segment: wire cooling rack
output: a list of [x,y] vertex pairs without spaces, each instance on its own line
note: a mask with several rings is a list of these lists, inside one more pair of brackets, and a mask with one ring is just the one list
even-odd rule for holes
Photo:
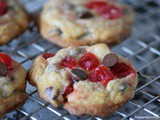
[[[139,83],[137,88],[135,92],[135,97],[124,106],[108,118],[104,118],[85,116],[79,117],[69,114],[62,106],[55,108],[50,104],[46,103],[44,100],[40,99],[35,88],[27,83],[26,93],[29,97],[24,106],[15,111],[8,114],[2,119],[7,120],[59,120],[63,119],[68,120],[75,120],[79,119],[88,120],[98,120],[105,119],[112,120],[127,119],[131,120],[146,119],[160,119],[160,0],[120,0],[120,2],[124,2],[132,6],[138,16],[133,27],[133,32],[131,36],[126,40],[122,43],[112,48],[113,51],[127,58],[132,61],[136,68],[139,75]],[[39,35],[38,30],[34,22],[31,22],[30,25],[23,35],[21,35],[6,45],[0,46],[0,50],[5,52],[12,56],[12,58],[16,60],[24,66],[27,71],[29,69],[35,57],[47,51],[51,52],[55,52],[60,49],[60,48],[46,41]],[[29,13],[35,16],[40,9],[45,0],[20,0],[24,4]]]

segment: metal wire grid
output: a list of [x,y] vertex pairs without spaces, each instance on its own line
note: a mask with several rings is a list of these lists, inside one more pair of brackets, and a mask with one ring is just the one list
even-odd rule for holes
[[[111,49],[121,55],[127,58],[133,62],[136,68],[139,75],[139,83],[137,88],[135,92],[135,97],[130,101],[123,107],[117,111],[107,119],[111,120],[123,119],[128,119],[132,120],[137,119],[148,117],[154,119],[160,119],[160,65],[160,11],[160,1],[158,0],[150,1],[152,0],[122,0],[120,1],[131,5],[135,10],[137,14],[137,19],[133,28],[133,32],[130,38],[129,38],[121,44],[116,46]],[[22,107],[17,110],[10,113],[5,116],[4,120],[24,120],[28,119],[35,120],[46,120],[57,119],[74,120],[78,119],[97,120],[106,119],[104,118],[85,116],[80,117],[69,114],[62,106],[55,108],[50,104],[39,98],[37,91],[32,85],[27,84],[26,94],[30,97],[29,98],[23,107]],[[21,63],[27,71],[29,69],[35,57],[48,51],[51,52],[55,52],[60,49],[60,48],[44,40],[38,33],[38,29],[32,21],[26,32],[11,42],[7,44],[0,47],[0,51],[7,52],[14,59]],[[45,0],[21,0],[26,6],[30,13],[36,13],[41,7],[36,5],[42,5],[37,3],[45,2]]]

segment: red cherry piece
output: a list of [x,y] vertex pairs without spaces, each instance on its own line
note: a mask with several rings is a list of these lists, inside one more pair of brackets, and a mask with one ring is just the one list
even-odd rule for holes
[[64,97],[65,97],[71,93],[72,91],[73,93],[73,84],[70,84],[70,85],[66,87],[63,94],[61,95]]
[[95,9],[99,11],[100,10],[105,7],[106,7],[107,3],[102,1],[92,1],[94,2],[87,3],[85,6],[89,9]]
[[115,6],[107,6],[98,13],[106,19],[116,19],[120,18],[122,14],[122,10],[119,8]]
[[4,63],[5,64],[7,68],[11,67],[12,61],[11,57],[4,53],[0,52],[0,62]]
[[72,57],[66,57],[60,62],[61,66],[63,66],[65,68],[71,68],[71,69],[75,67],[76,66],[76,62],[74,58]]
[[51,57],[55,56],[55,54],[51,53],[46,53],[41,56],[45,59],[47,59]]
[[94,68],[98,67],[99,63],[99,61],[96,56],[91,53],[88,53],[86,54],[81,58],[79,62],[79,66],[88,71],[91,70],[96,69]]
[[126,64],[124,63],[117,63],[115,66],[111,67],[111,72],[116,76],[119,78],[120,78],[127,77],[125,76],[132,74],[130,73],[135,73],[135,70]]
[[0,16],[1,16],[7,13],[8,10],[7,3],[3,1],[0,1]]
[[90,80],[93,82],[101,82],[102,85],[103,83],[104,87],[109,81],[114,79],[114,76],[109,69],[104,66],[100,66],[96,68],[92,74],[91,73]]

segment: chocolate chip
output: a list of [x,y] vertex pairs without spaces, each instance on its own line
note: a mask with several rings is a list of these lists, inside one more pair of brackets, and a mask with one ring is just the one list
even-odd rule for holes
[[62,33],[62,31],[60,30],[61,29],[55,28],[51,30],[51,35],[61,35]]
[[82,70],[78,69],[72,69],[71,71],[73,75],[74,76],[72,76],[74,80],[79,81],[80,80],[84,80],[88,78],[87,74]]
[[7,67],[3,64],[5,63],[0,62],[0,76],[4,77],[5,76],[7,72]]
[[127,91],[126,90],[128,87],[129,86],[125,83],[121,83],[118,89],[119,89],[120,93],[121,92]]
[[54,88],[52,87],[50,87],[46,89],[46,93],[47,97],[53,99],[54,97],[54,90],[53,92]]
[[13,6],[9,5],[8,4],[8,9],[11,10],[15,9],[14,8]]
[[59,96],[60,92],[59,90],[54,89],[54,87],[50,86],[52,87],[46,88],[46,95],[49,99],[53,100],[57,98]]
[[85,51],[85,49],[83,48],[77,48],[78,55],[79,54],[83,54]]
[[105,67],[110,67],[114,66],[117,62],[118,60],[118,56],[116,54],[112,53],[109,54],[108,54],[104,57],[103,61],[103,65],[107,66]]
[[65,9],[73,10],[75,7],[76,6],[70,3],[64,3],[63,6],[64,10]]
[[58,91],[57,89],[55,96],[54,95],[53,99],[57,99],[59,97],[60,93],[59,89]]
[[13,82],[14,80],[13,76],[10,76],[9,82]]
[[124,8],[123,10],[123,14],[128,15],[129,15],[129,12],[127,8]]
[[78,18],[82,19],[86,19],[93,18],[93,14],[91,12],[87,11],[83,11],[78,13]]

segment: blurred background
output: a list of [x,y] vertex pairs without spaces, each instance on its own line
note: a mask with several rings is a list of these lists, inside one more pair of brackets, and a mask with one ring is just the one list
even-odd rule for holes
[[[59,108],[55,108],[51,105],[40,99],[35,88],[27,84],[26,94],[28,94],[29,98],[23,107],[6,115],[3,119],[6,120],[59,120],[63,119],[68,120],[81,120],[79,119],[88,120],[99,120],[103,119],[114,120],[125,119],[134,120],[138,119],[143,116],[149,119],[155,119],[160,118],[160,0],[118,0],[131,6],[134,10],[136,14],[136,20],[133,27],[132,35],[120,44],[113,47],[112,48],[113,51],[125,57],[133,62],[139,75],[139,83],[135,95],[135,97],[124,106],[108,118],[104,118],[85,116],[79,117],[71,115],[65,110],[60,106]],[[29,69],[35,57],[47,51],[51,52],[55,52],[61,48],[46,41],[39,35],[37,27],[33,21],[31,21],[30,25],[23,35],[21,35],[14,40],[7,44],[0,47],[0,51],[4,51],[10,55],[24,66],[27,71]],[[41,9],[41,7],[47,0],[20,0],[20,2],[24,4],[26,9],[29,13],[33,15],[37,15]]]

